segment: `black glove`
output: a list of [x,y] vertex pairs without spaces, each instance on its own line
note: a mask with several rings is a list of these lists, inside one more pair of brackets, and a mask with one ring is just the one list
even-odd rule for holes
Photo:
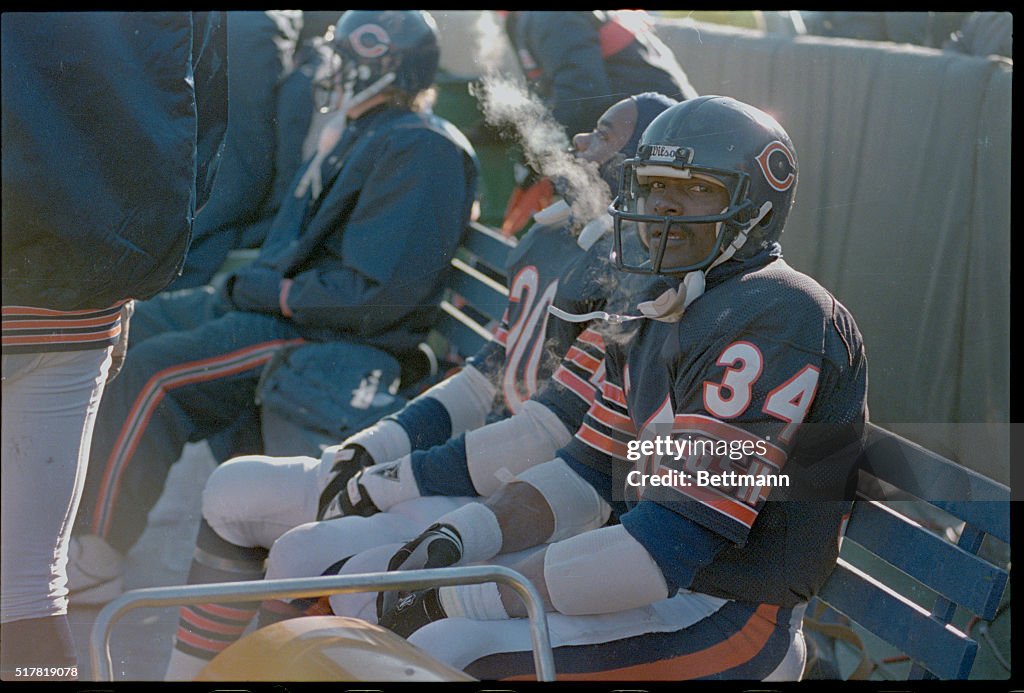
[[438,588],[432,588],[406,594],[400,599],[388,610],[379,616],[379,625],[392,631],[405,638],[429,623],[448,617],[440,602]]
[[367,516],[380,512],[366,493],[361,493],[357,502],[353,503],[346,488],[349,480],[363,470],[375,464],[373,457],[360,445],[352,444],[346,446],[337,452],[331,471],[332,476],[320,495],[316,520],[324,520],[353,514]]
[[396,552],[389,562],[387,571],[409,570],[444,567],[452,565],[461,559],[463,546],[461,537],[454,527],[448,524],[434,523],[416,538],[406,544]]
[[[457,563],[462,557],[463,544],[460,535],[451,525],[435,523],[416,538],[403,546],[390,559],[387,570],[392,571],[447,567]],[[384,614],[395,609],[397,603],[408,597],[408,592],[378,592],[377,603],[377,613],[379,621]]]

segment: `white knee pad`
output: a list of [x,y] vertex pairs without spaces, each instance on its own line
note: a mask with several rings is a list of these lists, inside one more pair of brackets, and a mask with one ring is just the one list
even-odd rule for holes
[[497,517],[494,512],[483,503],[471,502],[438,518],[438,522],[455,528],[462,540],[462,556],[456,565],[466,565],[471,563],[488,561],[500,552],[503,541],[502,531]]
[[333,552],[325,552],[324,547],[324,534],[321,530],[324,523],[314,522],[300,525],[282,534],[270,548],[266,563],[267,571],[264,579],[275,579],[319,576],[335,560]]
[[403,516],[385,512],[368,517],[356,516],[343,517],[327,521],[306,523],[284,533],[271,547],[267,560],[266,578],[311,577],[321,575],[326,568],[338,561],[381,544],[409,541],[418,535],[419,526]]
[[601,527],[607,520],[611,511],[610,506],[600,497],[592,486],[569,468],[561,458],[557,458],[531,468],[518,475],[517,480],[528,483],[541,493],[547,502],[553,514],[555,522],[555,530],[547,542],[555,542],[585,531]]
[[534,466],[552,459],[558,450],[571,440],[572,434],[552,411],[538,402],[527,400],[516,414],[506,419],[489,424],[466,434],[467,465],[472,483],[478,494],[489,497],[502,485],[497,473],[504,468],[514,475]]
[[317,507],[317,459],[306,457],[243,456],[229,460],[215,469],[208,479],[202,494],[202,510],[204,519],[224,540],[240,546],[269,548],[284,532],[305,522],[314,520]]
[[465,431],[476,429],[483,425],[490,410],[497,391],[496,386],[485,376],[471,365],[467,365],[456,374],[438,383],[423,393],[420,397],[432,397],[443,405],[449,415],[453,437]]
[[561,613],[568,615],[582,615],[617,612],[647,605],[668,597],[668,588],[662,572],[645,548],[630,535],[621,524],[583,533],[549,546],[544,559],[544,579],[552,605]]

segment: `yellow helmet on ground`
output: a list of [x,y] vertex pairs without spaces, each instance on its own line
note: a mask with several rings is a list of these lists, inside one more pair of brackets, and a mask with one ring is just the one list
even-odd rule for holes
[[196,680],[207,681],[470,681],[476,680],[460,670],[438,661],[390,631],[359,619],[335,616],[312,616],[283,621],[260,629],[234,643],[211,661],[200,673]]

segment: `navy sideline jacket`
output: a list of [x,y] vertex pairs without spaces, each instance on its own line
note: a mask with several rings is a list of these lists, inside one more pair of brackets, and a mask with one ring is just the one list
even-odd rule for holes
[[286,315],[310,341],[330,341],[350,337],[398,356],[415,350],[434,323],[454,252],[462,239],[476,194],[478,164],[471,144],[454,126],[437,116],[380,105],[350,123],[320,168],[323,189],[318,198],[298,184],[309,164],[300,170],[273,223],[256,261],[229,278],[228,292],[236,309]]
[[506,30],[520,65],[533,90],[547,103],[555,119],[565,127],[568,135],[589,131],[607,108],[630,95],[646,91],[655,91],[680,100],[694,98],[697,94],[672,52],[655,36],[650,26],[624,21],[615,12],[593,11],[509,11],[506,18]]
[[196,211],[205,201],[212,186],[227,119],[226,26],[221,12],[19,12],[2,14],[2,142],[3,305],[28,306],[63,311],[109,308],[128,298],[147,299],[160,291],[176,277],[185,256]]

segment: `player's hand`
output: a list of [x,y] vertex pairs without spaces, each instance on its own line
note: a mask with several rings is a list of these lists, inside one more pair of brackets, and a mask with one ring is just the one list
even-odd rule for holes
[[[337,516],[349,516],[353,515],[368,516],[381,512],[382,508],[375,503],[364,483],[364,481],[393,468],[398,462],[394,462],[358,470],[348,478],[344,487],[335,497],[337,504]],[[332,504],[328,504],[325,519],[333,511]],[[372,470],[376,470],[374,474],[366,474]]]
[[391,605],[384,613],[380,614],[378,621],[380,625],[405,638],[429,623],[446,618],[446,613],[440,602],[438,588],[428,589],[405,594]]
[[[387,571],[413,570],[446,567],[455,564],[463,557],[463,544],[460,535],[451,525],[436,523],[427,529],[417,537],[403,546],[393,555],[388,564]],[[377,600],[377,609],[378,619],[382,618],[384,614],[395,609],[396,604],[408,596],[408,592],[379,592]]]
[[276,315],[283,315],[280,298],[282,281],[286,278],[276,269],[256,262],[239,268],[227,281],[226,286],[231,304],[238,310]]
[[[399,459],[359,469],[347,479],[343,488],[334,495],[335,500],[325,499],[324,518],[353,515],[369,516],[387,510],[400,503],[419,497],[420,492],[413,472],[410,455],[405,455]],[[336,499],[337,508],[332,507]]]
[[328,479],[319,498],[317,520],[325,520],[340,517],[346,514],[343,508],[341,496],[348,494],[346,487],[350,479],[362,470],[376,464],[373,458],[361,445],[349,444],[335,451]]

